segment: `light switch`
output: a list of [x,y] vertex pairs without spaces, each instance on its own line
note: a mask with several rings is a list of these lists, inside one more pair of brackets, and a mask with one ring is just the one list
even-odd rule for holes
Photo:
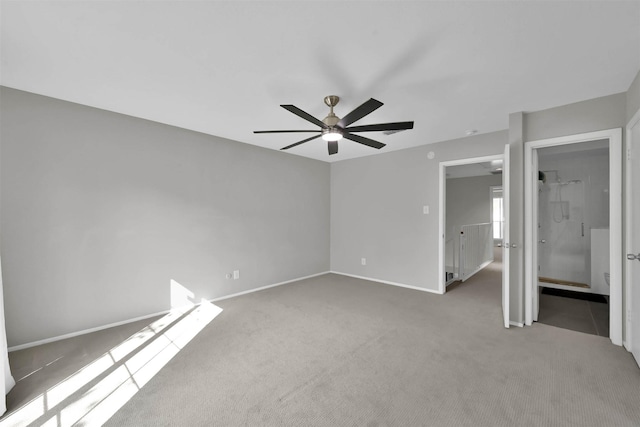
[[429,207],[430,206],[427,205],[423,206],[423,214],[429,214]]

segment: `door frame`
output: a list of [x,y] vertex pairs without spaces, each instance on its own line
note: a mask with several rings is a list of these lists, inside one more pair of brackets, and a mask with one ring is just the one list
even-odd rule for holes
[[610,189],[609,187],[610,236],[610,338],[614,345],[622,345],[622,193],[622,127],[605,130],[526,142],[524,153],[525,202],[524,216],[525,222],[525,245],[524,249],[525,261],[525,325],[531,325],[534,317],[534,293],[537,289],[537,268],[533,264],[537,247],[537,213],[534,209],[534,196],[537,196],[537,181],[533,175],[538,171],[533,171],[533,151],[540,148],[580,143],[604,139],[609,139],[609,145]]
[[[504,154],[497,154],[497,155],[460,159],[457,160],[443,161],[439,163],[439,240],[439,285],[438,290],[440,294],[446,293],[446,288],[445,248],[446,214],[446,167],[488,162],[496,160],[504,160]],[[503,188],[504,190],[504,181]]]
[[[640,108],[626,125],[625,140],[626,144],[625,169],[625,230],[629,233],[632,228],[631,224],[632,220],[632,202],[633,188],[638,187],[638,183],[634,187],[631,171],[631,155],[638,156],[640,149],[640,141],[633,140],[632,133],[632,129],[636,126],[640,126]],[[633,284],[632,263],[624,262],[624,283],[625,313],[624,317],[626,326],[623,344],[628,351],[632,352],[633,331],[632,310],[632,302]],[[631,239],[625,239],[625,253],[629,254],[636,250],[633,246]],[[635,188],[636,194],[640,188]],[[636,313],[637,317],[640,313]]]

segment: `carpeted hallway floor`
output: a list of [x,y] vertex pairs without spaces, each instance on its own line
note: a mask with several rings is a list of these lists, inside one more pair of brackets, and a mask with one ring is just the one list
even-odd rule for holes
[[[640,370],[626,349],[612,345],[607,338],[536,324],[528,328],[502,328],[500,266],[498,261],[442,296],[331,274],[217,302],[223,311],[124,404],[106,424],[114,426],[202,425],[237,426],[315,425],[320,426],[352,425],[375,426],[609,426],[640,425]],[[24,404],[51,389],[53,385],[107,351],[143,325],[138,323],[10,354],[16,380],[45,361],[57,361],[21,381],[9,395],[9,413],[2,419],[6,422]],[[76,422],[65,414],[78,396],[84,395],[99,382],[99,376],[32,422],[38,426],[47,421],[56,426]],[[118,368],[117,364],[105,372],[104,376]]]

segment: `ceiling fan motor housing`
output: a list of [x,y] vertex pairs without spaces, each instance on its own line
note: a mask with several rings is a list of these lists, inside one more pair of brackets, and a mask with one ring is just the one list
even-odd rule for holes
[[323,119],[323,123],[330,127],[334,127],[339,121],[341,119],[337,116],[332,112],[331,112]]

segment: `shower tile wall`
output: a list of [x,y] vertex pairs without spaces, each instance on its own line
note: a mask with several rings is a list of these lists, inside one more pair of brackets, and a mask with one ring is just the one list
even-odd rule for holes
[[[547,242],[539,244],[540,276],[580,283],[591,284],[591,229],[609,228],[609,161],[608,148],[601,148],[578,152],[560,153],[553,147],[538,150],[539,158],[539,170],[546,171],[546,183],[539,183],[539,237]],[[591,292],[590,289],[573,288],[573,290]]]

